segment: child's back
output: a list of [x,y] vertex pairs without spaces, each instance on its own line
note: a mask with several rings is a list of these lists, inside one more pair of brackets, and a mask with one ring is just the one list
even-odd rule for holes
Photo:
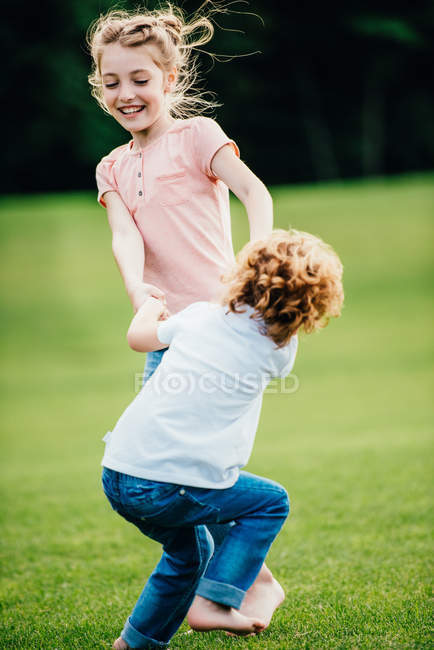
[[114,470],[164,482],[169,476],[171,482],[201,487],[223,488],[232,485],[238,477],[239,469],[247,463],[253,444],[261,407],[263,390],[271,377],[284,376],[290,372],[294,362],[297,346],[297,336],[293,335],[288,346],[278,349],[272,340],[261,333],[259,320],[251,318],[255,310],[246,306],[244,313],[234,313],[220,305],[203,302],[192,305],[167,321],[162,321],[158,328],[158,338],[171,346],[157,370],[119,420],[113,432],[106,437],[108,443],[102,464]]

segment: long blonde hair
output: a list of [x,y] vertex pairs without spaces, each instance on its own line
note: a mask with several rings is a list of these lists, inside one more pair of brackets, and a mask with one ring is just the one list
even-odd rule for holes
[[92,58],[92,70],[88,78],[92,90],[92,94],[104,111],[109,112],[103,97],[101,73],[101,58],[105,45],[118,42],[124,47],[134,47],[146,44],[153,44],[159,49],[160,57],[156,62],[163,71],[168,71],[176,67],[177,71],[176,81],[168,99],[168,110],[174,118],[186,118],[219,106],[212,94],[197,87],[199,76],[196,50],[210,41],[215,33],[210,17],[222,9],[219,3],[211,3],[211,8],[205,14],[203,8],[208,4],[206,0],[188,22],[180,8],[168,3],[152,11],[142,8],[135,11],[111,10],[94,21],[87,32],[87,41]]

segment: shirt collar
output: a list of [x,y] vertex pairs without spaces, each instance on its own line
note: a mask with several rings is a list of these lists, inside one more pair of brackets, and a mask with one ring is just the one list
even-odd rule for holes
[[138,146],[133,139],[128,142],[128,146],[127,151],[129,155],[136,156],[141,156],[143,152],[152,147],[158,142],[162,140],[166,135],[174,129],[174,127],[182,120],[175,119],[171,125],[162,133],[148,144],[143,147]]

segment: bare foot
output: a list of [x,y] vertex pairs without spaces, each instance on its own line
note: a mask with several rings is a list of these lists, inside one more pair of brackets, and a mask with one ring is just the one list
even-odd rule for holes
[[255,619],[259,618],[267,628],[270,623],[275,610],[278,608],[285,598],[285,594],[283,589],[279,583],[273,576],[270,570],[263,564],[260,572],[255,581],[246,593],[239,611],[244,616]]
[[113,643],[112,648],[115,650],[130,650],[130,646],[126,643],[122,637],[120,637]]
[[243,615],[233,608],[216,603],[200,596],[196,596],[188,613],[188,620],[189,624],[194,630],[201,631],[207,631],[221,629],[229,631],[239,635],[247,635],[251,633],[260,633],[264,628],[264,623],[259,618],[251,618]]

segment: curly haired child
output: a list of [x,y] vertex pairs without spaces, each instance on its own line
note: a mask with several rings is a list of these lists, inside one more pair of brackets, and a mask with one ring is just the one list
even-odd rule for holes
[[[342,266],[335,252],[318,238],[303,232],[279,230],[262,240],[247,244],[238,255],[233,271],[225,277],[226,288],[220,303],[197,302],[164,321],[165,306],[161,300],[150,297],[137,312],[128,330],[128,344],[139,353],[170,347],[154,374],[105,438],[107,444],[103,460],[103,488],[114,510],[147,536],[163,544],[163,555],[147,582],[114,647],[119,649],[166,647],[189,610],[189,623],[196,630],[224,629],[239,634],[259,633],[266,625],[260,615],[249,616],[239,610],[290,510],[286,490],[275,482],[241,470],[251,454],[265,386],[271,377],[284,377],[291,371],[296,355],[299,329],[309,333],[326,325],[329,318],[339,316],[343,300]],[[232,522],[228,533],[216,548],[207,526]]]

